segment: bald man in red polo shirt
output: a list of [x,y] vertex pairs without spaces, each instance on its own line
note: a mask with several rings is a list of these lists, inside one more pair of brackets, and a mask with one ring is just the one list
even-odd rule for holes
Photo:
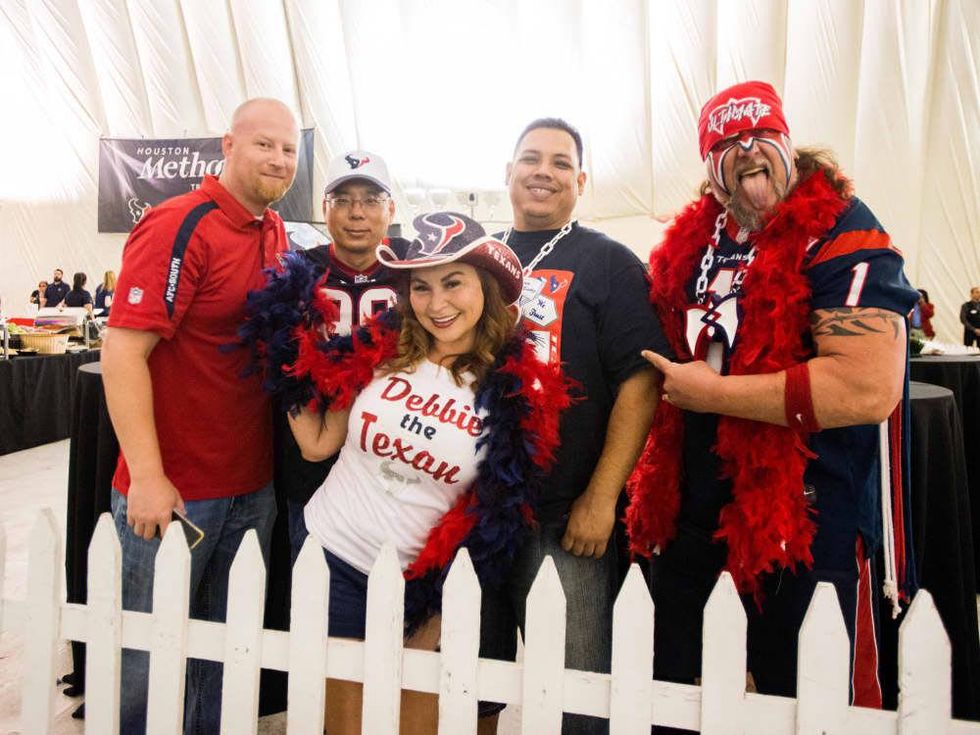
[[[122,451],[113,481],[112,510],[122,548],[124,609],[148,612],[151,608],[155,553],[175,510],[205,531],[203,539],[191,552],[191,617],[224,622],[230,565],[246,531],[255,529],[266,552],[276,511],[272,482],[271,407],[257,377],[240,378],[248,358],[244,351],[222,351],[221,346],[234,342],[244,316],[246,293],[263,285],[262,269],[273,266],[288,247],[282,221],[268,206],[285,195],[295,177],[299,131],[293,113],[277,99],[253,99],[239,106],[221,143],[226,162],[219,178],[205,177],[200,189],[168,200],[148,211],[127,241],[102,358],[107,403]],[[194,660],[189,662],[184,732],[218,732],[220,716],[221,664]],[[121,732],[142,733],[146,728],[148,653],[124,649],[122,665]]]

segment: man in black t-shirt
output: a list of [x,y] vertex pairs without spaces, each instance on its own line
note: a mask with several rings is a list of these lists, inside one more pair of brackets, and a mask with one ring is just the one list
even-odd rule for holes
[[44,293],[46,307],[56,307],[62,303],[71,288],[63,280],[63,271],[59,268],[54,270],[53,276],[53,280],[47,287]]
[[[387,166],[381,156],[363,151],[349,151],[334,157],[328,166],[323,205],[324,218],[332,240],[330,244],[301,251],[322,270],[328,271],[326,286],[328,296],[337,304],[341,315],[335,332],[345,335],[373,314],[386,309],[395,303],[397,274],[377,261],[374,250],[384,239],[395,212]],[[286,493],[289,512],[289,531],[292,556],[294,561],[307,535],[302,513],[305,505],[325,479],[337,457],[318,462],[308,462],[303,459],[283,413],[278,413],[276,424],[275,461],[277,486]]]
[[980,287],[972,287],[970,294],[970,301],[964,303],[961,307],[960,316],[960,320],[964,327],[964,346],[971,346],[976,343],[980,347]]
[[[515,226],[501,236],[519,257],[526,271],[521,306],[525,326],[537,335],[541,359],[563,365],[567,375],[580,383],[584,399],[565,412],[560,425],[561,445],[537,509],[540,528],[518,554],[507,590],[500,596],[485,590],[483,655],[513,658],[515,622],[523,628],[526,596],[546,554],[552,556],[566,596],[566,668],[609,672],[613,597],[618,587],[618,568],[613,531],[618,497],[641,449],[659,396],[657,375],[639,354],[650,340],[669,350],[647,298],[648,283],[640,260],[624,246],[573,221],[572,212],[585,184],[581,137],[575,129],[559,118],[533,121],[521,134],[507,174]],[[563,733],[607,732],[607,721],[583,716],[564,715]]]

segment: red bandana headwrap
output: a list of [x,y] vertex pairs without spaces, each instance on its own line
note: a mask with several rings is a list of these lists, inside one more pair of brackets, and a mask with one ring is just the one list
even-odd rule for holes
[[789,131],[782,109],[782,103],[774,88],[770,84],[759,81],[748,81],[722,90],[706,102],[701,111],[699,121],[699,141],[702,160],[706,159],[709,151],[718,142],[736,133],[755,128],[763,128],[775,130],[789,136]]

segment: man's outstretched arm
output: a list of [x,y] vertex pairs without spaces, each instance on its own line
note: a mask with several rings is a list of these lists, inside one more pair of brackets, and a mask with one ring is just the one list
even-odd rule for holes
[[[907,342],[904,318],[893,312],[878,308],[839,307],[814,311],[811,315],[811,330],[817,354],[807,362],[814,415],[821,428],[879,423],[887,418],[901,397],[904,379]],[[732,416],[786,426],[786,371],[761,375],[721,376],[701,360],[679,365],[647,351],[645,356],[664,373],[663,393],[672,404],[686,410]]]

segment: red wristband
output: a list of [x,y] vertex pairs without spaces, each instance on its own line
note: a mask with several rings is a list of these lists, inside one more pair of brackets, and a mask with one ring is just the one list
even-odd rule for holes
[[799,433],[809,434],[821,431],[814,414],[808,363],[799,363],[786,370],[785,395],[785,416],[789,427]]

